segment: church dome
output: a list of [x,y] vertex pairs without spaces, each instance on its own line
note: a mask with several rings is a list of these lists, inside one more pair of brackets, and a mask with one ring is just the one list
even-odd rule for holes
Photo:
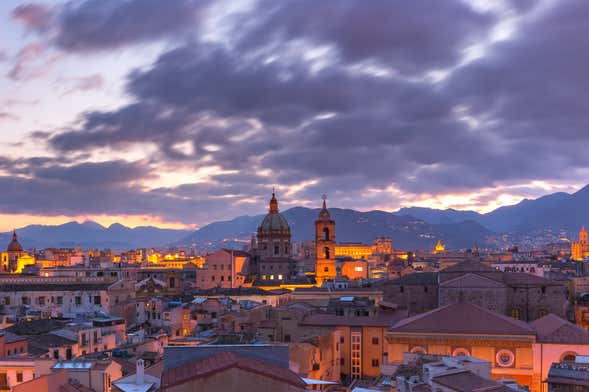
[[270,202],[270,208],[268,213],[263,220],[259,227],[259,231],[270,232],[290,232],[290,228],[287,221],[282,214],[281,215],[278,209],[278,203],[274,193]]
[[7,251],[10,252],[23,252],[23,248],[19,242],[18,241],[17,237],[16,232],[13,232],[12,240],[9,244],[7,248]]

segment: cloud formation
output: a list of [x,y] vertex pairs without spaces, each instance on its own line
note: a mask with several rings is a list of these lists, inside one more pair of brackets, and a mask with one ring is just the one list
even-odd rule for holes
[[[124,87],[130,101],[116,109],[89,110],[67,126],[34,134],[38,141],[47,142],[51,152],[59,156],[152,147],[156,150],[142,160],[91,162],[80,159],[70,162],[31,162],[5,166],[20,176],[13,195],[4,197],[5,206],[26,210],[29,202],[8,200],[29,189],[53,194],[58,184],[76,184],[64,200],[47,206],[56,213],[81,213],[92,199],[92,213],[130,214],[149,213],[186,223],[264,209],[260,197],[274,185],[282,185],[287,199],[304,204],[327,192],[344,206],[364,208],[393,205],[415,198],[489,190],[471,199],[483,205],[502,195],[507,186],[527,194],[525,185],[537,180],[582,182],[589,165],[584,146],[589,109],[589,86],[584,74],[589,65],[587,10],[582,0],[536,6],[528,2],[515,2],[506,10],[478,10],[461,1],[404,2],[344,0],[336,2],[258,0],[245,9],[214,19],[215,8],[205,1],[174,1],[164,6],[158,1],[85,1],[68,3],[48,14],[26,8],[14,13],[31,30],[47,29],[42,21],[51,19],[53,35],[49,44],[64,52],[98,52],[167,38],[172,43],[152,63],[128,73]],[[205,178],[169,186],[153,185],[166,169],[185,168],[208,173]],[[506,17],[516,20],[513,33],[501,39],[490,40]],[[223,24],[225,35],[201,34],[214,23]],[[93,88],[98,80],[80,80],[79,88]],[[480,50],[476,56],[467,56],[477,44]]]

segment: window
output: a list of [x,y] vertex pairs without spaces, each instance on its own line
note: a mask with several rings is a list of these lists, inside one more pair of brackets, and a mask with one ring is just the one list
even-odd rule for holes
[[428,287],[426,286],[424,286],[424,292],[427,293],[428,291]]
[[420,346],[415,346],[409,351],[412,353],[425,354],[427,353],[425,349],[426,348],[424,348]]
[[330,259],[330,251],[329,247],[325,247],[324,250],[324,258],[326,259]]
[[546,293],[546,288],[547,287],[543,286],[541,288],[541,293],[544,294]]
[[99,296],[94,296],[94,304],[97,305],[101,305],[101,297]]
[[340,343],[342,343],[343,345],[344,341],[344,336],[340,336]]
[[323,239],[324,241],[328,241],[330,236],[329,235],[329,228],[325,227],[323,230]]
[[170,277],[169,282],[169,287],[171,288],[175,288],[175,279],[174,277]]
[[224,276],[220,276],[220,281],[224,281],[225,279],[224,280],[225,277]]
[[372,367],[379,367],[379,360],[377,359],[372,359]]
[[6,305],[10,305],[10,297],[4,297],[4,304]]
[[352,332],[351,337],[351,341],[352,345],[351,350],[351,374],[352,378],[356,379],[361,377],[361,334],[358,332]]
[[[8,386],[8,382],[7,373],[0,373],[0,387],[6,387]],[[5,389],[7,388],[2,388]]]
[[169,312],[165,312],[164,315],[164,319],[165,321],[169,321],[170,319],[170,314]]
[[506,349],[502,349],[497,352],[496,357],[497,364],[502,367],[509,367],[513,365],[515,357],[512,351]]
[[24,305],[28,305],[29,303],[29,298],[25,296],[26,297],[22,297],[21,300],[22,304]]
[[279,280],[282,280],[283,279],[283,275],[279,274],[278,277]]
[[38,296],[38,304],[41,305],[45,305],[45,298],[44,296],[40,296],[39,298]]
[[75,304],[77,305],[81,305],[82,301],[82,300],[81,296],[76,296],[75,299]]
[[213,276],[215,275],[211,276],[211,281],[215,281],[215,276]]
[[469,350],[465,348],[459,347],[454,350],[452,354],[454,356],[470,356],[470,354]]
[[63,303],[63,297],[61,296],[57,296],[56,298],[56,302],[58,305],[62,305]]
[[521,320],[522,315],[521,313],[521,309],[517,307],[513,307],[512,309],[511,307],[510,316],[513,318],[519,320]]
[[377,345],[379,344],[379,340],[378,337],[373,337],[372,339],[372,343],[373,345]]
[[341,357],[343,358],[340,358],[340,365],[343,366],[345,365],[345,358]]
[[548,314],[548,310],[546,309],[539,309],[537,313],[537,318],[540,318],[546,316]]
[[329,272],[329,268],[328,267],[324,267],[324,272]]
[[288,343],[289,342],[291,341],[291,336],[289,334],[285,334],[284,337],[284,342]]
[[274,248],[274,255],[279,255],[279,245],[275,245]]
[[400,286],[400,292],[403,293],[404,291],[404,286]]

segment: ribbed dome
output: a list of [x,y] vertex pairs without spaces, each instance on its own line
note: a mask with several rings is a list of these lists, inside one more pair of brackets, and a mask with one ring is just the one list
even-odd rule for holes
[[17,237],[16,232],[13,232],[12,240],[9,244],[7,248],[7,251],[10,252],[23,252],[23,248],[19,242],[18,241]]
[[261,224],[259,228],[263,231],[290,231],[290,228],[286,219],[281,214],[277,212],[273,212],[266,215]]
[[280,213],[278,207],[278,202],[275,196],[275,194],[273,191],[272,196],[269,205],[269,213],[265,217],[257,230],[265,232],[267,233],[268,231],[277,232],[280,234],[284,234],[286,232],[290,233],[290,228],[287,221]]

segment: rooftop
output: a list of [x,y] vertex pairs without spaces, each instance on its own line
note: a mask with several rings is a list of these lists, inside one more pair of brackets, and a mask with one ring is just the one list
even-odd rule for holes
[[485,335],[516,335],[535,336],[535,331],[531,326],[524,322],[512,318],[486,309],[470,303],[455,303],[440,308],[402,320],[389,329],[390,332],[399,333],[465,334],[470,335],[484,334]]

